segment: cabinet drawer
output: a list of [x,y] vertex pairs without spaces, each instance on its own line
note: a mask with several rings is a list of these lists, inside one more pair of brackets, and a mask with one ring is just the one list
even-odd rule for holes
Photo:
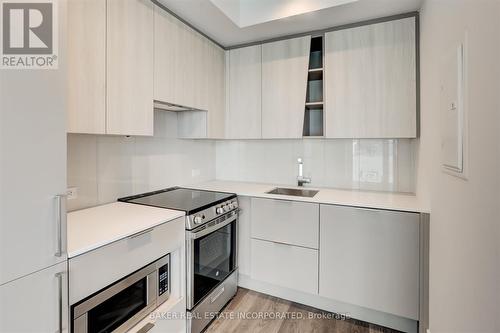
[[82,299],[120,279],[141,268],[179,247],[184,242],[185,228],[184,216],[172,221],[165,223],[147,231],[126,238],[70,259],[69,266],[70,304],[73,304]]
[[284,244],[252,239],[251,277],[256,280],[265,282],[279,286],[316,294],[318,293],[318,251],[301,247],[293,246]]
[[251,233],[252,237],[255,238],[283,243],[317,249],[318,249],[319,229],[319,204],[280,200],[253,198],[251,206],[251,214],[252,218]]

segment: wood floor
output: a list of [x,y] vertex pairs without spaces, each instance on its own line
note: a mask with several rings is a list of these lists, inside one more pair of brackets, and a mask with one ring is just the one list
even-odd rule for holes
[[212,322],[206,333],[250,332],[255,333],[323,333],[395,333],[396,331],[353,319],[336,319],[333,314],[253,291],[239,288],[237,295],[226,307],[218,318]]

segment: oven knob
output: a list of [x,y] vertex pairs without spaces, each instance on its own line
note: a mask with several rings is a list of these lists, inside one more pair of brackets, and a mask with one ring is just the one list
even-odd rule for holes
[[217,207],[216,210],[216,214],[222,214],[224,210],[223,209],[222,207]]
[[224,211],[226,212],[230,210],[229,204],[228,206],[227,204],[223,206]]
[[235,200],[232,204],[232,206],[234,209],[238,208],[238,202],[236,201]]
[[196,224],[200,224],[202,221],[202,217],[198,215],[194,217],[194,223]]

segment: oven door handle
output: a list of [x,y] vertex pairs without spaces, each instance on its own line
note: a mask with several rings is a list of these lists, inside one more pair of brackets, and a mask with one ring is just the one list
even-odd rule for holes
[[212,226],[206,228],[197,232],[191,232],[188,234],[188,238],[192,240],[200,238],[217,230],[231,223],[237,219],[238,215],[236,214],[231,217],[219,223]]

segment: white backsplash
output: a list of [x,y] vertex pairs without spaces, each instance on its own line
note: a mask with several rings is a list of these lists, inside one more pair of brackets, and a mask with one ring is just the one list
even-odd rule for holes
[[169,112],[155,112],[155,137],[136,137],[68,134],[68,187],[78,186],[78,199],[68,200],[68,210],[75,210],[115,201],[120,197],[178,185],[204,182],[215,178],[215,143],[211,141],[176,140],[176,114]]
[[302,156],[304,164],[304,175],[312,178],[311,186],[401,192],[415,192],[415,140],[326,140],[320,139],[288,140],[178,140],[176,114],[169,112],[155,112],[155,137],[134,137],[72,134],[68,134],[68,187],[78,187],[78,199],[68,200],[68,210],[75,210],[115,201],[120,197],[173,186],[197,183],[215,179],[295,185],[297,174],[297,158]]
[[348,140],[305,139],[303,140],[260,140],[218,141],[216,145],[216,178],[222,180],[241,181],[296,185],[297,169],[297,158],[302,156],[304,165],[304,176],[312,178],[310,186],[400,192],[415,192],[415,148],[414,140],[405,139],[395,140],[374,139],[366,140]]

